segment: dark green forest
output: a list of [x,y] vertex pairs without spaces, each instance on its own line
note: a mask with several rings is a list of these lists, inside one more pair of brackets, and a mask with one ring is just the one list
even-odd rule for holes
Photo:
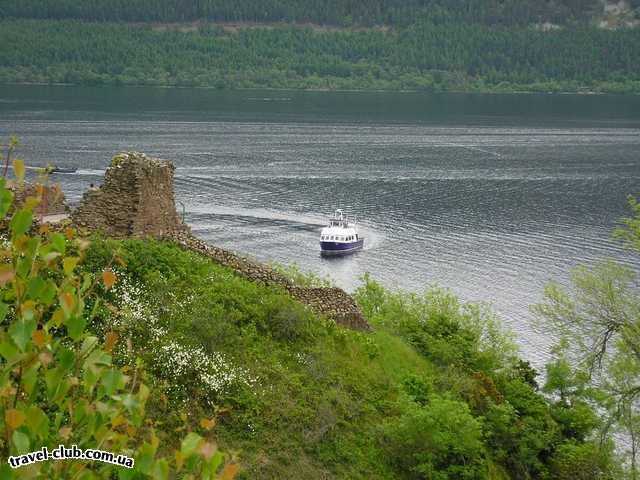
[[[602,30],[595,25],[604,8],[598,0],[374,0],[367,2],[335,0],[198,0],[0,0],[0,83],[48,83],[110,85],[190,86],[224,88],[263,88],[511,92],[515,91],[640,93],[640,29]],[[550,22],[555,26],[542,30],[541,22]],[[640,0],[633,0],[632,8],[640,8]]]
[[394,90],[455,91],[574,91],[640,92],[640,75],[637,61],[640,57],[640,30],[609,31],[585,27],[544,32],[521,27],[492,27],[476,24],[438,24],[421,22],[402,29],[386,31],[375,29],[355,30],[345,29],[325,31],[289,26],[274,28],[246,28],[232,32],[217,26],[205,25],[193,31],[161,30],[149,26],[46,20],[4,20],[0,26],[0,83],[46,83],[178,86],[203,86],[221,88],[387,89]]
[[519,25],[548,21],[560,24],[587,22],[603,7],[598,0],[369,0],[365,2],[355,0],[130,0],[3,0],[0,16],[7,17],[62,19],[80,19],[94,21],[157,22],[183,22],[203,19],[230,22],[309,22],[334,25],[406,25],[414,23],[416,19],[428,19],[436,23],[449,22]]

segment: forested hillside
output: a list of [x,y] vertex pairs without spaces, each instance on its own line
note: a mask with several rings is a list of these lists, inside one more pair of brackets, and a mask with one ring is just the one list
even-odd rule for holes
[[198,20],[268,22],[308,22],[337,25],[407,25],[418,19],[428,19],[438,22],[458,22],[511,25],[522,25],[547,21],[559,24],[586,22],[601,11],[603,7],[599,0],[369,0],[365,2],[357,0],[134,0],[24,0],[5,0],[0,13],[4,17],[67,19],[71,18],[96,21],[157,22],[178,22]]
[[[368,2],[333,0],[271,0],[263,3],[252,0],[88,0],[4,0],[0,9],[0,83],[45,83],[264,88],[510,92],[515,91],[640,93],[640,28],[602,29],[596,26],[604,7],[600,0],[375,0]],[[640,0],[633,0],[631,7],[640,9]]]
[[189,32],[156,30],[148,26],[84,23],[73,21],[18,20],[3,22],[0,31],[0,82],[40,82],[44,83],[209,86],[220,88],[295,88],[488,91],[532,90],[537,91],[640,91],[640,77],[636,60],[640,57],[640,30],[610,31],[587,28],[546,32],[525,28],[491,28],[484,25],[419,23],[398,31],[318,31],[293,27],[240,29],[237,33],[209,27]]

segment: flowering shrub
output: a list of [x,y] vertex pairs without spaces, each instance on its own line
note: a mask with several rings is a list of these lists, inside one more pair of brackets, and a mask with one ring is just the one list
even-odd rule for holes
[[[119,281],[111,290],[117,313],[110,318],[111,327],[118,329],[124,335],[130,336],[133,342],[144,354],[156,378],[165,381],[157,385],[164,390],[176,408],[186,402],[191,402],[196,394],[210,407],[215,407],[218,399],[231,391],[235,387],[253,387],[257,381],[246,369],[235,365],[223,352],[207,352],[200,346],[187,344],[189,342],[176,340],[167,327],[163,326],[157,311],[145,295],[143,287],[120,270],[114,270],[117,274]],[[180,301],[173,292],[167,292],[178,309],[185,309],[192,299],[192,295]],[[134,363],[136,355],[123,344],[118,353],[130,364]]]
[[[201,435],[193,431],[185,435],[177,451],[160,444],[156,422],[147,417],[145,408],[151,392],[145,381],[147,377],[140,359],[121,367],[113,362],[114,351],[122,345],[120,334],[115,330],[106,331],[103,340],[88,332],[87,326],[105,303],[99,291],[108,291],[117,285],[118,275],[109,267],[97,278],[89,272],[79,273],[89,243],[77,237],[70,228],[63,234],[33,225],[33,210],[39,198],[30,198],[4,223],[8,231],[7,241],[0,245],[0,424],[1,478],[91,479],[96,478],[139,478],[149,476],[156,478],[233,478],[238,470],[237,464],[228,463],[221,470],[225,457],[210,439],[213,420],[204,418],[200,425]],[[51,449],[61,444],[105,450],[135,458],[135,467],[130,470],[107,464],[80,461],[40,462],[12,471],[5,459],[45,446]],[[12,205],[12,194],[5,188],[5,179],[0,179],[0,219],[4,220]],[[131,289],[127,315],[143,319],[144,308],[137,309],[133,300],[138,293]],[[21,182],[24,166],[17,162],[16,173]],[[87,308],[89,297],[94,307]]]

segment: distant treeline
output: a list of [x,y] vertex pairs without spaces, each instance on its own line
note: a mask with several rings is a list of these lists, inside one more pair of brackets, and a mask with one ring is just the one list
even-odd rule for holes
[[[550,21],[562,25],[587,22],[603,10],[599,0],[366,0],[120,0],[3,0],[0,4],[0,18],[79,19],[93,21],[138,22],[181,22],[199,20],[206,20],[226,22],[308,22],[333,25],[407,25],[419,20],[428,20],[434,23],[452,22],[479,23],[491,25],[520,25]],[[640,0],[631,0],[637,4]]]
[[296,27],[247,28],[231,33],[219,27],[204,27],[194,31],[158,30],[151,27],[70,21],[6,20],[0,23],[0,83],[29,82],[85,84],[208,86],[222,88],[297,88],[490,91],[533,90],[544,91],[575,91],[581,89],[622,92],[640,92],[640,74],[637,61],[640,56],[640,30],[607,31],[587,27],[544,32],[522,27],[491,27],[475,24],[445,24],[419,23],[403,29],[386,32],[375,29],[360,31],[344,30],[320,31]]

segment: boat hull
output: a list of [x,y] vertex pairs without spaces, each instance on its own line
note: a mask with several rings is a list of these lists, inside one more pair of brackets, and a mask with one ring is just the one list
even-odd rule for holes
[[364,242],[364,238],[360,238],[360,239],[354,242],[345,243],[341,242],[332,242],[320,241],[320,252],[322,256],[338,256],[347,255],[353,253],[357,251],[362,250]]

